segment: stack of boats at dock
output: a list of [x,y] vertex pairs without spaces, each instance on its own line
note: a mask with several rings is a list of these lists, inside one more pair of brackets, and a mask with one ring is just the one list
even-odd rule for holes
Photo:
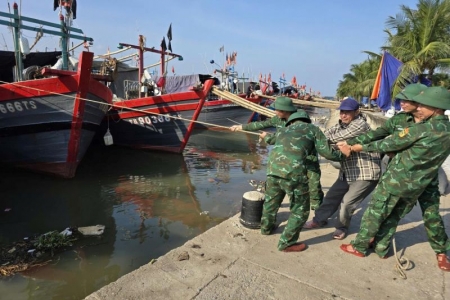
[[[14,4],[13,13],[0,12],[1,24],[14,28],[15,52],[1,51],[2,60],[0,78],[0,163],[66,178],[74,177],[77,167],[94,139],[103,139],[108,143],[140,149],[150,149],[181,153],[192,135],[199,129],[224,130],[235,123],[246,123],[257,114],[228,99],[217,95],[223,92],[212,87],[219,84],[218,79],[210,75],[166,76],[166,61],[175,58],[182,60],[182,56],[163,48],[159,50],[145,47],[140,36],[138,45],[120,44],[125,50],[136,49],[140,58],[145,51],[160,54],[161,77],[151,76],[145,70],[142,59],[139,66],[134,68],[119,62],[110,55],[104,56],[102,61],[94,61],[92,52],[82,52],[78,61],[71,57],[67,47],[69,39],[80,39],[86,43],[92,42],[93,38],[86,38],[81,30],[70,26],[72,14],[70,1],[60,1],[66,14],[59,25],[19,15],[18,5]],[[25,24],[27,22],[51,28],[40,31],[61,37],[62,50],[57,52],[31,53],[21,42],[21,30],[38,30]],[[238,99],[258,105],[268,103],[262,98],[245,99],[241,94]],[[273,111],[261,106],[257,115],[273,116]]]

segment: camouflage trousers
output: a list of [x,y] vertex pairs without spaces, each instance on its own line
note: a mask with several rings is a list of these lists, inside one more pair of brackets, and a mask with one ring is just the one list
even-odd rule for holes
[[321,176],[321,172],[319,163],[318,162],[314,164],[307,165],[307,173],[309,190],[310,200],[311,210],[315,210],[322,204],[324,196],[321,185],[320,180]]
[[424,225],[431,248],[438,254],[443,253],[450,250],[450,242],[447,235],[445,231],[445,227],[441,216],[439,212],[440,198],[439,186],[439,182],[437,178],[434,180],[427,186],[425,190],[418,198],[418,202],[421,208]]
[[[438,187],[438,181],[436,180],[429,184],[418,198],[418,202],[421,208],[424,225],[427,234],[428,240],[432,248],[437,254],[444,253],[450,250],[450,242],[446,233],[444,224],[441,216],[439,212],[440,195]],[[387,254],[390,248],[390,243],[398,225],[399,221],[411,211],[415,203],[415,199],[407,199],[407,205],[402,204],[405,198],[398,198],[401,200],[396,210],[396,213],[392,213],[387,220],[383,222],[379,230],[376,234],[374,239],[375,251],[379,256],[383,256]],[[360,232],[362,229],[363,222],[362,220]],[[389,195],[391,196],[391,198],[396,196]]]
[[290,206],[290,215],[287,224],[282,233],[278,245],[278,250],[283,250],[287,247],[296,243],[299,237],[300,232],[309,215],[310,207],[310,199],[308,193],[308,186],[306,177],[301,180],[290,180],[272,176],[268,176],[266,183],[265,201],[263,207],[261,222],[261,233],[266,235],[270,234],[275,225],[278,211],[285,196],[289,196]]
[[385,256],[389,249],[391,240],[396,230],[399,220],[407,214],[413,207],[416,201],[416,198],[405,198],[388,193],[385,188],[385,185],[382,180],[375,189],[368,206],[362,217],[360,229],[355,239],[351,243],[355,249],[366,255],[370,244],[370,240],[374,237],[375,252],[381,257]]

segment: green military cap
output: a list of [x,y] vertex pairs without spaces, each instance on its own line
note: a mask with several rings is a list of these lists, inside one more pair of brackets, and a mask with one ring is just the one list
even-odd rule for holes
[[424,90],[428,88],[427,86],[419,83],[414,83],[408,85],[399,93],[395,96],[395,98],[403,100],[413,101],[412,98],[417,95],[424,91]]
[[287,126],[295,120],[299,119],[307,123],[311,123],[311,120],[308,114],[303,109],[299,109],[298,111],[290,115],[290,116],[287,121],[285,126]]
[[293,104],[292,99],[288,97],[277,97],[275,101],[269,106],[277,110],[284,111],[293,112],[297,111],[297,109]]
[[412,98],[412,101],[429,106],[441,109],[446,110],[450,109],[450,92],[444,87],[439,86],[437,87],[430,87],[420,93]]

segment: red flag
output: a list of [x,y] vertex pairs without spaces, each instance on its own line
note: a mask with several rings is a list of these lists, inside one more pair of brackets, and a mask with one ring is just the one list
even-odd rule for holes
[[297,80],[295,76],[294,75],[291,81],[291,84],[294,86],[298,85],[297,84]]
[[172,66],[172,73],[175,73],[174,66]]
[[267,81],[270,85],[272,83],[271,74],[270,72],[267,79]]

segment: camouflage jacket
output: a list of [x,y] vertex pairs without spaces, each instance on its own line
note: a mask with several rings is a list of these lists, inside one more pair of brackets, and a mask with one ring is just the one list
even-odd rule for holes
[[[276,116],[273,117],[264,121],[254,122],[242,125],[242,129],[248,131],[254,131],[270,127],[274,127],[278,130],[285,127],[286,122],[287,121]],[[308,158],[307,163],[318,163],[318,157],[317,152],[315,149],[310,156]],[[271,134],[272,138],[266,139],[265,140],[267,144],[273,145],[275,141],[275,134]]]
[[284,119],[280,119],[278,116],[274,116],[274,117],[266,119],[265,121],[261,121],[253,122],[246,124],[242,124],[242,129],[246,131],[255,131],[266,128],[271,127],[275,127],[277,130],[285,127],[286,122]]
[[347,140],[347,144],[351,145],[360,144],[366,144],[378,140],[383,139],[388,136],[396,132],[401,131],[410,126],[415,124],[414,118],[412,114],[402,112],[390,118],[382,125],[376,129]]
[[317,127],[311,124],[299,121],[295,121],[287,127],[278,130],[274,135],[266,136],[266,140],[275,140],[274,147],[270,153],[267,169],[267,175],[275,176],[295,181],[306,180],[306,169],[305,162],[309,156],[316,151],[329,160],[340,161],[346,157],[339,151],[334,150],[329,144],[323,132]]
[[387,191],[391,194],[408,198],[417,198],[438,174],[438,169],[442,164],[450,153],[450,123],[448,117],[444,115],[439,115],[430,118],[426,121],[414,124],[399,132],[395,132],[391,136],[379,141],[372,142],[363,146],[363,151],[372,152],[398,152],[389,164],[386,171],[381,179],[386,183]]

